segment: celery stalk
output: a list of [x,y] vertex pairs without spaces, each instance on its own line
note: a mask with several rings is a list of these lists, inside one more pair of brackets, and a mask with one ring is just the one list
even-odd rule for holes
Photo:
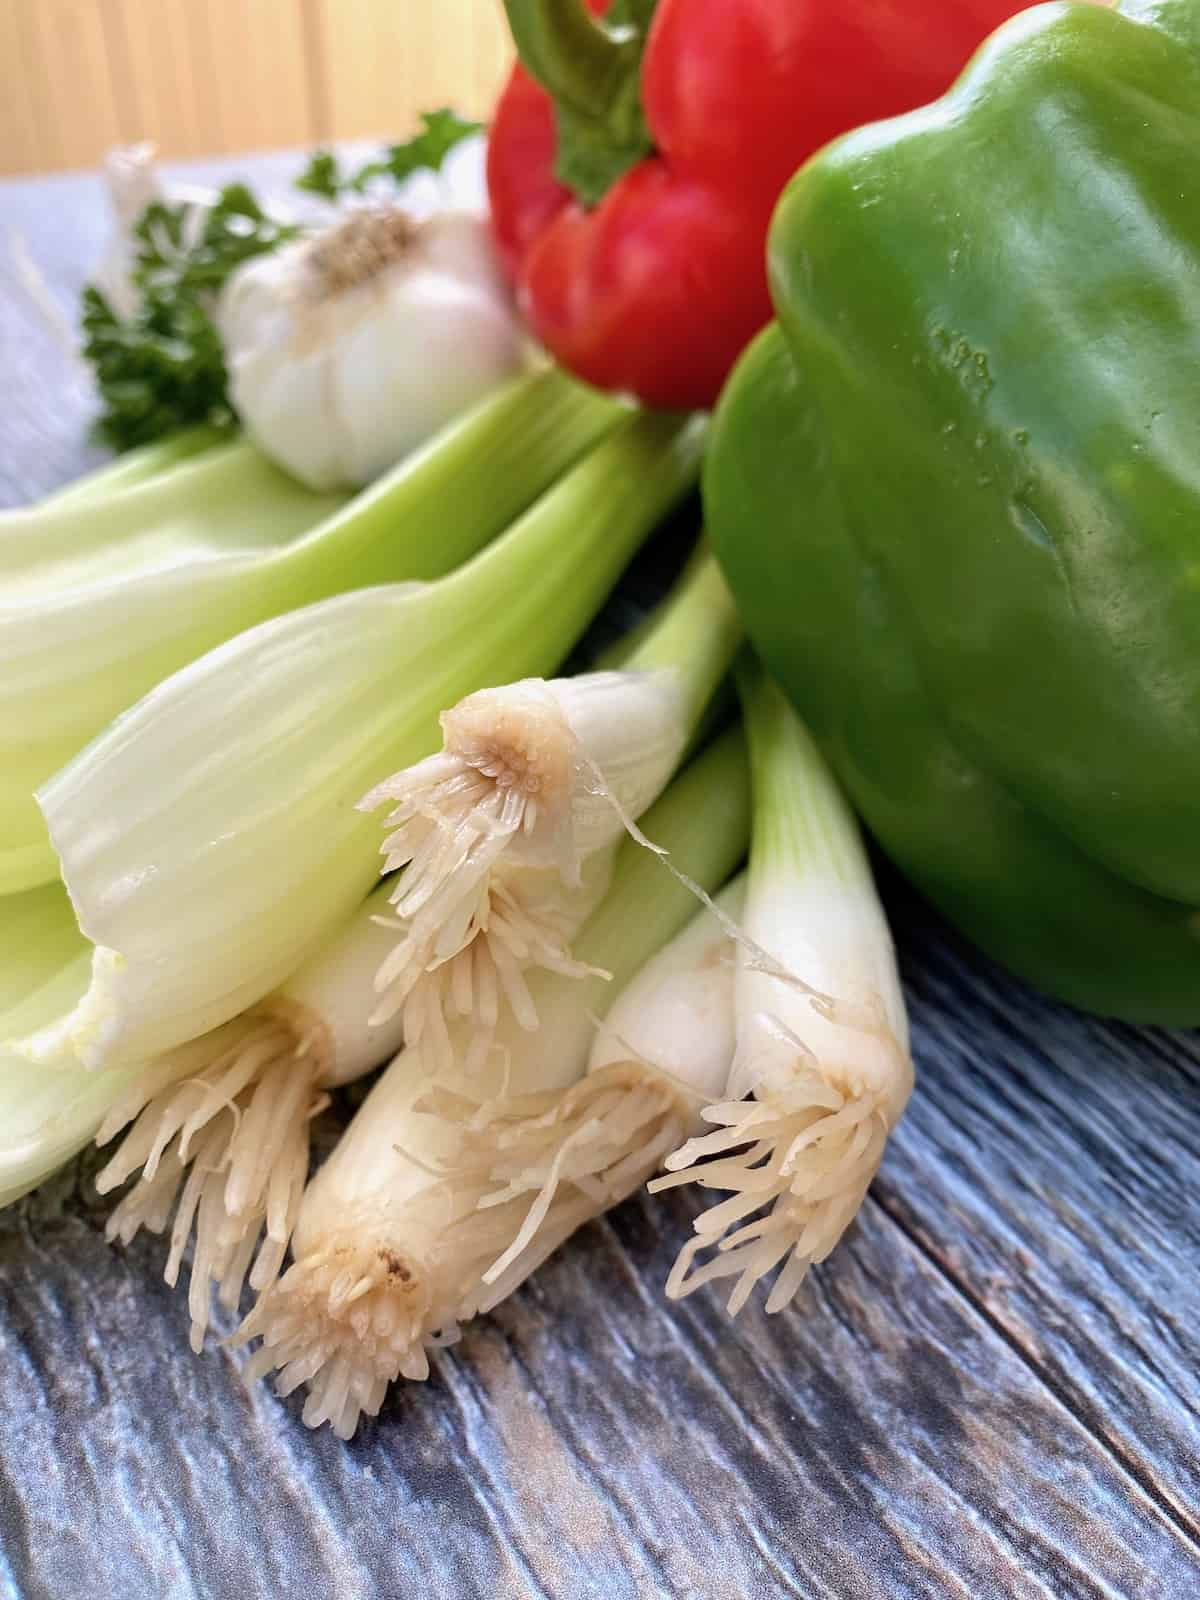
[[15,892],[54,878],[57,865],[33,796],[40,785],[156,683],[228,638],[268,618],[343,591],[404,578],[430,578],[450,571],[503,529],[624,413],[621,408],[550,370],[508,385],[356,498],[314,494],[289,479],[244,441],[218,447],[118,494],[64,501],[0,516],[0,893]]
[[[79,1069],[56,1072],[41,1071],[14,1053],[0,1049],[0,1206],[8,1204],[38,1184],[87,1143],[129,1076],[124,1073],[93,1075]],[[60,980],[85,945],[62,885],[52,884],[0,901],[0,1035],[51,1020],[62,1004]]]
[[703,446],[704,424],[646,414],[619,426],[500,539],[458,572],[431,585],[378,587],[321,602],[250,629],[162,683],[44,787],[40,798],[81,927],[93,945],[90,974],[78,974],[79,1005],[24,1046],[34,1058],[108,1065],[149,1057],[241,1013],[287,977],[363,900],[378,870],[376,825],[354,807],[356,799],[389,773],[436,749],[438,713],[477,687],[556,666],[577,640],[642,539],[695,482]]
[[228,431],[214,426],[198,424],[177,431],[160,440],[131,449],[72,482],[54,491],[41,504],[59,507],[70,504],[93,503],[157,477],[171,468],[222,443],[230,442]]

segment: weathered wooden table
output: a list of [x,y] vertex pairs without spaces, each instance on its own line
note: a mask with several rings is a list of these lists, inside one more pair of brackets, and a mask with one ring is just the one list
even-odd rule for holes
[[[85,1162],[0,1219],[0,1591],[30,1597],[412,1596],[416,1600],[805,1596],[857,1600],[1200,1596],[1200,1052],[1195,1037],[1100,1024],[1043,1001],[963,949],[897,882],[886,880],[913,1016],[919,1088],[858,1226],[785,1314],[770,1320],[754,1305],[732,1324],[709,1292],[669,1306],[659,1289],[691,1215],[687,1200],[635,1201],[581,1234],[520,1293],[438,1360],[430,1383],[400,1389],[349,1446],[301,1427],[298,1402],[239,1384],[244,1357],[217,1345],[198,1361],[187,1351],[185,1305],[161,1283],[162,1241],[145,1237],[126,1253],[108,1248]],[[91,178],[0,183],[0,503],[21,504],[99,459],[83,443],[90,397],[21,286],[12,235],[20,235],[68,312],[106,233],[102,195]],[[261,181],[288,171],[287,157],[243,163]]]

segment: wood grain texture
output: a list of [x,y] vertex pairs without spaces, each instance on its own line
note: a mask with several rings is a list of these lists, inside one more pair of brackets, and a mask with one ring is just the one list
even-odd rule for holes
[[[659,1290],[693,1210],[681,1195],[637,1200],[582,1233],[518,1295],[439,1358],[431,1382],[399,1391],[350,1446],[300,1426],[300,1403],[239,1384],[244,1358],[216,1344],[198,1361],[186,1350],[186,1307],[161,1283],[162,1242],[109,1250],[87,1160],[0,1218],[0,1595],[216,1597],[306,1592],[315,1597],[431,1596],[431,1600],[661,1600],[928,1600],[1192,1600],[1200,1590],[1200,1230],[1200,1047],[1194,1036],[1100,1025],[1040,1000],[966,951],[890,877],[884,884],[905,966],[919,1085],[859,1226],[780,1318],[752,1306],[732,1325],[708,1291],[670,1307]],[[0,502],[22,503],[81,470],[88,396],[2,261],[0,265]],[[0,235],[15,225],[68,307],[105,234],[98,186],[68,179],[0,186]],[[282,157],[249,169],[266,183],[295,165]]]
[[329,124],[339,138],[401,136],[411,130],[419,111],[450,102],[473,117],[485,117],[512,62],[512,50],[499,0],[439,0],[436,6],[414,0],[402,5],[380,5],[377,0],[311,0],[317,19],[318,58],[322,63]]
[[191,146],[190,154],[205,150],[265,149],[302,143],[316,138],[310,101],[302,12],[296,0],[227,0],[221,5],[187,6],[189,21],[205,21],[202,58],[212,62],[213,95],[221,142]]
[[38,134],[35,106],[25,62],[25,46],[22,14],[13,5],[2,5],[0,9],[0,56],[3,90],[0,94],[0,147],[5,153],[0,171],[16,172],[38,170],[39,164]]
[[339,137],[399,138],[411,131],[420,112],[450,102],[470,116],[485,117],[513,58],[500,0],[4,0],[0,7],[0,174],[95,167],[113,144],[151,138],[168,159],[272,148]]
[[236,1359],[216,1348],[198,1362],[186,1352],[184,1306],[156,1279],[163,1253],[155,1240],[119,1255],[102,1243],[99,1209],[82,1188],[64,1182],[0,1231],[0,1346],[8,1414],[21,1423],[0,1452],[0,1507],[9,1580],[26,1597],[98,1593],[234,1595],[248,1566],[266,1593],[290,1593],[299,1572],[319,1595],[623,1597],[862,1596],[1003,1600],[1186,1596],[1197,1569],[1171,1523],[887,1219],[873,1209],[841,1256],[786,1317],[725,1323],[706,1296],[672,1309],[656,1292],[690,1208],[637,1202],[582,1234],[522,1293],[440,1359],[431,1383],[399,1392],[349,1447],[300,1427],[297,1403],[239,1387]]
[[1200,1145],[1200,1057],[1194,1036],[1097,1022],[1029,994],[1014,1007],[1012,982],[981,961],[941,945],[909,986],[919,1000],[917,1046],[924,1091],[897,1137],[879,1199],[893,1217],[1117,1459],[1149,1463],[1146,1482],[1200,1549],[1200,1348],[1192,1290],[1200,1260]]
[[[110,64],[102,8],[93,0],[5,0],[14,15],[21,43],[16,61],[5,60],[2,65],[4,92],[19,71],[25,77],[26,91],[34,106],[37,145],[53,154],[38,165],[66,167],[84,166],[95,159],[95,152],[132,137],[129,125],[123,122]],[[1,170],[12,170],[6,160]]]

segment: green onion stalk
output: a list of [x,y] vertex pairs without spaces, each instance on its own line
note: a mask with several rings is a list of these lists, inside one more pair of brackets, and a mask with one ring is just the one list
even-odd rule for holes
[[[189,1292],[193,1345],[203,1344],[212,1283],[226,1306],[235,1305],[245,1277],[259,1291],[274,1280],[292,1229],[308,1167],[309,1126],[332,1089],[378,1066],[402,1045],[421,1046],[434,1067],[451,1063],[453,1021],[469,1023],[466,1068],[483,1068],[508,1013],[528,1032],[541,1026],[530,976],[540,968],[576,980],[608,975],[572,955],[571,942],[607,891],[623,817],[640,815],[664,788],[736,649],[740,632],[731,598],[710,556],[700,554],[644,629],[622,670],[554,680],[530,679],[469,695],[440,717],[448,748],[380,786],[393,795],[405,792],[406,868],[373,892],[340,930],[278,988],[227,1023],[183,1047],[190,1071],[181,1079],[178,1047],[150,1062],[104,1119],[97,1142],[124,1135],[97,1183],[104,1193],[137,1176],[109,1219],[108,1235],[127,1242],[143,1227],[171,1233],[166,1278],[177,1283],[186,1243],[196,1237]],[[402,1005],[394,999],[397,954],[410,964]],[[398,832],[385,845],[385,868],[395,866]]]
[[621,838],[625,822],[641,815],[673,776],[734,657],[742,634],[736,608],[715,561],[702,546],[657,612],[638,631],[618,670],[587,672],[571,678],[525,680],[479,691],[442,715],[443,751],[387,779],[361,802],[367,811],[388,803],[383,869],[398,873],[391,898],[397,921],[396,945],[379,973],[379,1020],[404,1011],[406,1043],[449,1055],[448,1017],[470,1017],[475,1024],[472,1060],[486,1054],[501,1011],[512,1006],[528,1030],[539,1025],[524,976],[535,966],[568,972],[571,959],[564,932],[587,900],[578,896],[586,864]]

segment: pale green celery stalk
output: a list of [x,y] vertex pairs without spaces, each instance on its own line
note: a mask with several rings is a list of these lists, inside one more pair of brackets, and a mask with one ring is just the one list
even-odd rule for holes
[[[341,1437],[350,1437],[362,1412],[377,1413],[388,1384],[400,1376],[418,1380],[428,1376],[427,1348],[449,1329],[504,1299],[596,1207],[582,1194],[556,1209],[536,1245],[486,1283],[485,1274],[521,1227],[527,1201],[480,1208],[492,1189],[491,1170],[508,1116],[579,1079],[585,1071],[596,1022],[632,975],[685,925],[696,907],[693,894],[633,839],[620,845],[609,891],[576,942],[580,956],[614,974],[581,981],[542,971],[532,979],[544,1019],[540,1033],[525,1036],[511,1020],[501,1029],[502,1045],[478,1070],[468,1071],[461,1053],[449,1069],[434,1070],[422,1047],[404,1053],[386,1070],[305,1192],[293,1242],[294,1265],[249,1314],[236,1338],[263,1338],[247,1377],[281,1368],[280,1393],[310,1384],[303,1420],[312,1428],[327,1420]],[[700,885],[715,891],[737,864],[748,842],[750,799],[744,743],[738,730],[716,742],[679,776],[646,815],[646,830]]]
[[[890,934],[854,814],[806,727],[760,666],[748,658],[737,674],[751,759],[754,807],[750,865],[735,997],[737,1049],[725,1094],[703,1114],[718,1130],[692,1139],[665,1162],[672,1174],[650,1185],[656,1190],[690,1182],[729,1194],[695,1220],[696,1236],[681,1250],[666,1289],[674,1298],[713,1280],[734,1279],[729,1310],[736,1312],[762,1277],[780,1268],[765,1307],[778,1312],[792,1300],[810,1265],[826,1258],[858,1211],[914,1085],[906,1013]],[[698,1252],[710,1249],[713,1258],[695,1266]]]
[[[59,1073],[40,1070],[23,1058],[0,1049],[0,1206],[6,1205],[40,1183],[88,1142],[127,1080],[128,1073],[90,1074],[80,1069]],[[53,1019],[61,1003],[56,981],[85,946],[63,887],[55,883],[0,901],[0,1034]]]
[[345,590],[407,578],[430,578],[447,573],[500,532],[626,411],[550,369],[500,390],[359,496],[317,495],[294,482],[244,441],[220,446],[119,494],[0,515],[0,895],[56,877],[58,867],[34,799],[35,790],[118,715],[163,678],[228,638],[270,617]]
[[88,946],[78,929],[69,900],[60,882],[0,901],[0,1038],[11,1032],[10,1019],[24,1014],[41,991]]
[[198,424],[180,430],[162,439],[132,449],[51,493],[41,504],[57,506],[94,502],[152,479],[185,461],[219,444],[229,442],[229,431],[205,424]]
[[133,1082],[138,1069],[126,1069],[99,1075],[78,1067],[60,1072],[40,1071],[23,1057],[0,1047],[0,1207],[8,1205],[41,1184],[89,1143],[110,1107]]
[[439,713],[475,688],[518,676],[544,674],[567,654],[646,535],[695,483],[704,442],[705,423],[646,414],[625,421],[538,501],[503,537],[452,576],[426,586],[394,586],[358,591],[274,619],[240,635],[162,683],[44,787],[39,796],[82,929],[93,945],[89,972],[78,972],[78,1005],[23,1045],[33,1059],[113,1066],[155,1055],[233,1018],[277,985],[332,933],[365,896],[378,871],[377,826],[353,804],[381,778],[436,749]]

